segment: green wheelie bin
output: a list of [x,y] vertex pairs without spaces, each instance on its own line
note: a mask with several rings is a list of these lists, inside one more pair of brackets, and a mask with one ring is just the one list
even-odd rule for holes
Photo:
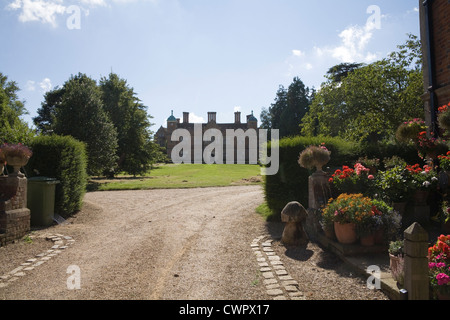
[[31,219],[30,223],[32,227],[47,227],[53,224],[55,200],[55,189],[59,181],[53,178],[43,177],[34,177],[28,179],[27,204],[28,209],[30,209]]

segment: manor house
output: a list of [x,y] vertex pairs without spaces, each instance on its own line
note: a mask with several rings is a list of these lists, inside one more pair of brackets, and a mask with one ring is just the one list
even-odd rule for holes
[[[203,141],[203,134],[210,129],[216,129],[220,130],[224,138],[223,147],[224,163],[226,163],[225,156],[226,158],[226,130],[235,130],[242,129],[245,133],[249,129],[253,129],[257,130],[258,125],[258,121],[253,114],[247,115],[246,122],[241,122],[241,112],[235,112],[235,119],[234,123],[217,123],[216,112],[208,112],[208,122],[201,124],[202,132],[202,152],[212,141]],[[167,154],[170,159],[173,148],[181,141],[172,141],[172,133],[177,129],[187,129],[193,138],[194,136],[194,123],[189,122],[189,112],[183,112],[183,122],[174,116],[172,110],[172,115],[167,120],[167,128],[162,127],[156,132],[155,137],[156,142],[161,146],[166,148]],[[249,163],[249,152],[255,152],[259,155],[258,150],[249,150],[248,138],[247,137],[245,147],[245,155],[246,163]],[[194,140],[192,137],[191,142],[191,154],[194,154]],[[234,150],[235,160],[236,162],[237,148],[237,143],[234,143]]]

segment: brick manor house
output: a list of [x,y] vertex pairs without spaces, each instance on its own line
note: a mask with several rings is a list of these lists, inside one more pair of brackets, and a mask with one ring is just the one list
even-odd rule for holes
[[[235,119],[234,123],[217,123],[216,112],[208,112],[208,119],[207,123],[201,123],[202,133],[202,152],[211,142],[203,141],[203,134],[210,129],[219,129],[224,139],[223,143],[224,153],[223,151],[224,163],[226,163],[225,156],[226,158],[226,130],[236,130],[241,129],[245,132],[250,129],[258,130],[258,120],[254,117],[253,112],[246,117],[246,122],[241,122],[241,112],[235,112]],[[172,150],[180,141],[171,141],[172,133],[177,129],[184,129],[188,130],[192,138],[191,141],[191,154],[193,154],[194,148],[194,128],[195,124],[189,121],[189,112],[183,112],[183,122],[179,121],[182,119],[174,117],[172,110],[172,115],[167,120],[167,126],[165,129],[162,125],[155,135],[156,143],[165,148],[170,159],[172,152]],[[249,163],[249,144],[247,140],[245,146],[246,150],[245,155],[246,163]],[[236,160],[237,142],[234,146],[235,162]]]

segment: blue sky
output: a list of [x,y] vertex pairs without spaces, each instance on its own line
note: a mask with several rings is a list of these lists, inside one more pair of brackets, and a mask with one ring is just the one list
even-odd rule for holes
[[0,72],[17,82],[21,90],[19,94],[30,114],[23,118],[30,123],[42,101],[45,91],[61,85],[73,74],[83,72],[97,80],[113,71],[128,81],[153,117],[153,132],[163,125],[173,109],[175,116],[182,118],[182,112],[191,112],[191,121],[201,121],[207,118],[207,111],[217,111],[217,122],[234,122],[234,110],[240,110],[244,116],[252,111],[259,118],[262,107],[270,107],[280,84],[288,87],[296,75],[309,87],[320,87],[329,68],[342,62],[371,62],[385,57],[407,38],[406,33],[419,34],[419,0],[344,0],[340,1],[272,0],[0,0]]

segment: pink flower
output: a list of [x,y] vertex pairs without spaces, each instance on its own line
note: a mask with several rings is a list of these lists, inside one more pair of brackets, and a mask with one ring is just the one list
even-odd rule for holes
[[436,264],[436,267],[439,268],[443,268],[447,265],[444,264],[446,263],[440,262]]
[[447,275],[443,273],[439,273],[436,277],[436,278],[438,281],[438,285],[445,285],[450,282],[450,277]]
[[375,177],[373,175],[369,175],[368,178],[369,180],[373,180]]
[[432,262],[430,263],[429,264],[429,268],[431,269],[436,267],[436,263]]

